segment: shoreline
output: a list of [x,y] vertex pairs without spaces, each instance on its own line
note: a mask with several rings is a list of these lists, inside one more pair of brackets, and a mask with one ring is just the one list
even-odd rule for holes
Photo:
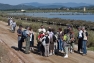
[[83,20],[79,20],[65,19],[57,18],[53,18],[39,17],[35,17],[23,15],[7,15],[7,17],[12,17],[16,19],[24,20],[34,22],[39,22],[43,24],[44,23],[49,24],[47,25],[51,25],[64,26],[70,25],[73,26],[75,28],[76,28],[80,26],[85,26],[87,29],[92,30],[94,31],[94,25],[93,27],[94,23],[94,22],[90,21]]

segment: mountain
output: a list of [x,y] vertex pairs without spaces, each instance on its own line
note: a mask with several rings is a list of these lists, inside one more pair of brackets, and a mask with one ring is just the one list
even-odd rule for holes
[[32,6],[39,7],[47,7],[45,8],[49,7],[48,8],[51,6],[52,7],[56,6],[56,7],[60,6],[60,7],[64,6],[65,7],[74,7],[85,6],[89,6],[93,4],[80,3],[70,3],[72,2],[66,3],[48,3],[46,4],[34,2],[32,3],[24,3],[24,5]]
[[65,8],[70,7],[84,7],[84,6],[88,7],[92,6],[93,8],[94,5],[90,4],[82,3],[46,3],[46,4],[34,2],[32,3],[25,3],[17,5],[13,5],[5,4],[0,3],[0,10],[4,10],[13,9],[34,9],[45,8],[43,9],[48,8],[56,8],[67,7]]
[[37,7],[31,6],[23,5],[19,4],[21,5],[14,5],[4,4],[0,3],[0,10],[4,10],[11,9],[32,9]]

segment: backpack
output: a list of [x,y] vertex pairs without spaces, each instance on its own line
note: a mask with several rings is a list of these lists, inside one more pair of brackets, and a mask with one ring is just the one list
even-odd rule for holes
[[22,38],[25,39],[27,38],[26,30],[25,29],[22,33]]
[[67,41],[67,35],[64,35],[63,40],[66,41]]
[[50,42],[49,41],[48,35],[45,39],[46,44]]

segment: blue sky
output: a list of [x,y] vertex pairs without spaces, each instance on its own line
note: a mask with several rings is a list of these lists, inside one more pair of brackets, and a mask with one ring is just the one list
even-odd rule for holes
[[70,2],[79,3],[83,3],[94,4],[94,0],[0,0],[0,3],[8,4],[15,5],[23,3],[28,3],[33,2],[46,3],[65,3]]

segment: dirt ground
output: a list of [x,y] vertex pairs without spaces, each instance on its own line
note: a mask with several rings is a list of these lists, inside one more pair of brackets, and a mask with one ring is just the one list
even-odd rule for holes
[[[94,63],[94,52],[92,51],[88,51],[87,55],[86,56],[82,56],[82,55],[75,52],[76,53],[70,54],[69,53],[69,58],[65,59],[63,58],[63,54],[54,55],[49,57],[45,57],[41,56],[38,54],[36,53],[38,52],[31,52],[30,54],[26,54],[21,51],[17,51],[16,48],[17,50],[17,33],[15,32],[16,33],[11,33],[9,29],[9,26],[7,26],[7,23],[0,21],[0,42],[4,44],[6,46],[10,53],[9,52],[10,56],[11,57],[9,57],[11,61],[10,63]],[[35,39],[35,47],[37,43]]]

